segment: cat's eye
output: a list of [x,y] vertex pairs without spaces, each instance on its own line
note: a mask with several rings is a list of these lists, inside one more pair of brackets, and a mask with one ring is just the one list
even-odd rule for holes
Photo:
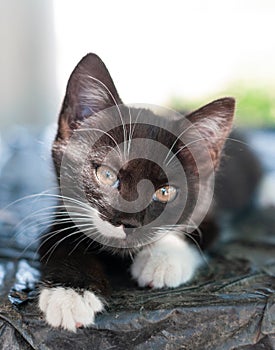
[[163,203],[167,203],[173,201],[176,197],[177,193],[177,189],[174,186],[166,185],[157,190],[154,194],[153,196],[153,200],[156,201]]
[[98,166],[100,167],[96,168],[96,176],[100,183],[114,187],[118,187],[119,181],[117,177],[115,172],[110,168],[106,166],[102,165],[104,166]]

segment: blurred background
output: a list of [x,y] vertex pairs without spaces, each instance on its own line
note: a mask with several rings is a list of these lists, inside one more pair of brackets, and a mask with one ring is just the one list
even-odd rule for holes
[[[223,2],[217,0],[203,1],[196,0],[190,1],[174,0],[169,3],[162,1],[99,1],[83,0],[73,1],[1,0],[0,5],[0,40],[1,44],[0,67],[0,192],[0,204],[9,202],[11,191],[19,197],[26,193],[35,193],[47,188],[53,182],[50,163],[50,145],[55,133],[57,118],[69,76],[78,61],[88,52],[95,52],[102,58],[111,73],[120,95],[125,103],[147,103],[163,105],[182,110],[195,108],[214,99],[227,95],[236,96],[237,102],[236,124],[246,128],[265,129],[265,133],[253,133],[251,144],[264,160],[264,168],[274,171],[275,157],[274,132],[266,132],[275,126],[275,2],[271,0],[250,0]],[[35,175],[35,180],[29,181]]]
[[56,121],[68,77],[76,64],[87,52],[96,52],[103,60],[109,69],[122,98],[126,103],[148,103],[168,105],[178,108],[192,108],[222,95],[233,95],[238,99],[237,123],[246,126],[273,126],[275,121],[275,20],[275,2],[271,0],[250,0],[223,2],[217,0],[203,1],[185,1],[175,0],[169,3],[162,1],[140,1],[130,2],[119,0],[114,2],[85,0],[71,1],[2,0],[0,4],[1,75],[0,92],[0,124],[2,132],[15,125],[44,126]]

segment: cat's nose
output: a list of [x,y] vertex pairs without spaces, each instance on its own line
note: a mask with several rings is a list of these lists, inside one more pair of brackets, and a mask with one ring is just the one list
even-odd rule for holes
[[137,226],[132,225],[128,224],[124,224],[122,223],[123,228],[136,228]]
[[137,228],[138,227],[133,225],[127,224],[122,224],[123,229],[126,234],[127,235],[132,233],[133,229]]
[[136,228],[139,226],[140,226],[139,219],[138,221],[137,217],[122,215],[118,215],[114,217],[111,223],[115,226],[123,226],[123,228],[131,229]]
[[119,226],[123,228],[126,234],[131,233],[133,229],[137,228],[138,227],[138,223],[133,220],[117,220],[119,221],[113,222],[114,226]]

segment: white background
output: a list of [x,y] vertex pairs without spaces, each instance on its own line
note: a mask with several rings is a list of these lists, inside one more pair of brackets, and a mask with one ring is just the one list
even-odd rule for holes
[[273,85],[275,76],[275,1],[247,1],[243,0],[219,1],[177,1],[90,1],[54,1],[56,37],[57,35],[57,67],[59,91],[63,90],[70,72],[77,61],[86,53],[91,51],[99,54],[108,67],[122,97],[127,102],[164,103],[174,96],[190,99],[202,98],[217,94],[235,80],[242,80]]

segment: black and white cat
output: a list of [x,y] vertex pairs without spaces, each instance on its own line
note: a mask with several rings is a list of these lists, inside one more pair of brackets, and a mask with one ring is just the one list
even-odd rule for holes
[[[53,145],[52,154],[60,189],[61,198],[53,225],[48,233],[41,236],[40,257],[43,281],[39,298],[39,305],[49,325],[75,331],[79,327],[93,325],[97,313],[104,310],[104,301],[110,289],[104,269],[112,260],[114,251],[121,259],[121,268],[128,268],[126,256],[133,257],[130,273],[140,287],[148,286],[152,288],[176,287],[189,281],[202,263],[201,255],[193,241],[201,243],[197,234],[202,231],[204,244],[216,231],[212,201],[214,172],[218,169],[225,141],[231,131],[235,102],[233,98],[221,98],[183,117],[170,110],[170,115],[159,115],[150,109],[123,105],[104,63],[94,54],[88,54],[79,63],[70,77],[59,119],[57,135]],[[163,145],[165,152],[158,145]]]

